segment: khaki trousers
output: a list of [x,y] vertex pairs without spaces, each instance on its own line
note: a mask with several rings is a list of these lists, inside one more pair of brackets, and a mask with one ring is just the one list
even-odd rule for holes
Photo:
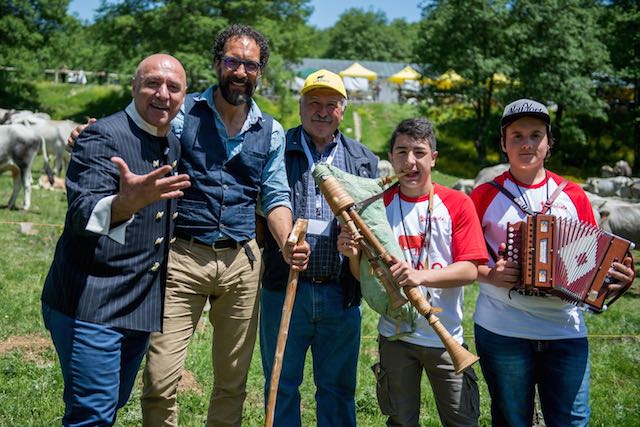
[[213,363],[213,385],[206,426],[241,426],[242,408],[246,395],[246,382],[256,338],[260,265],[260,251],[254,239],[247,244],[257,259],[251,265],[244,248],[215,251],[209,247],[178,238],[169,254],[169,259],[163,325],[163,332],[151,334],[146,366],[143,374],[144,386],[141,402],[144,426],[177,426],[177,410],[176,395],[189,343],[200,318],[205,304],[209,299],[211,306],[209,316],[213,329],[212,359]]

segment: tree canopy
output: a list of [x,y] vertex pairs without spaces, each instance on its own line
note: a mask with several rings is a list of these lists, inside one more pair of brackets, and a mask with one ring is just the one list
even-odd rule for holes
[[[473,141],[480,164],[494,150],[500,111],[506,102],[521,96],[536,98],[553,108],[553,128],[561,156],[553,156],[577,167],[598,158],[598,150],[616,152],[633,147],[636,173],[640,170],[640,114],[638,109],[640,66],[640,8],[638,0],[423,0],[421,20],[414,24],[402,19],[389,21],[385,13],[372,9],[348,8],[331,28],[319,29],[308,24],[313,9],[309,0],[122,0],[114,3],[102,0],[93,22],[82,22],[68,13],[69,0],[3,0],[0,6],[0,97],[12,106],[27,106],[35,101],[30,85],[46,69],[58,69],[63,63],[70,69],[115,72],[130,74],[142,57],[154,52],[165,52],[178,57],[185,67],[191,89],[199,89],[214,81],[211,50],[215,34],[233,22],[253,25],[270,39],[272,55],[264,81],[286,100],[290,65],[305,57],[418,63],[429,78],[453,70],[463,79],[448,91],[427,85],[423,99],[424,104],[453,101],[471,109],[474,117],[455,131],[459,136]],[[592,143],[598,149],[579,157],[572,154]]]
[[413,42],[417,35],[417,25],[408,23],[402,19],[396,19],[389,23],[386,16],[383,12],[370,10],[366,11],[358,8],[351,8],[344,12],[333,27],[328,30],[329,45],[324,57],[343,59],[406,62],[413,62]]
[[[597,21],[603,7],[598,2],[577,0],[498,0],[494,1],[474,0],[442,0],[430,2],[425,9],[425,17],[421,23],[421,36],[416,46],[416,56],[421,64],[428,64],[437,72],[453,69],[464,78],[464,83],[456,90],[466,96],[476,112],[475,138],[478,157],[481,162],[485,160],[489,143],[497,137],[490,132],[498,127],[492,123],[492,106],[520,97],[527,97],[540,100],[555,107],[553,130],[558,142],[569,146],[563,152],[568,162],[574,161],[573,150],[585,145],[586,136],[580,125],[581,117],[587,117],[592,120],[606,120],[605,103],[597,94],[594,74],[610,74],[609,51],[603,41],[607,36]],[[497,91],[498,85],[506,86]]]

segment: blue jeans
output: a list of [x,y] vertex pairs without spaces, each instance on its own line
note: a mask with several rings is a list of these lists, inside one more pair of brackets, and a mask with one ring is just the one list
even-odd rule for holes
[[67,316],[43,303],[42,308],[45,326],[49,330],[60,361],[64,384],[65,413],[61,423],[65,426],[112,426],[115,422],[116,410],[124,406],[129,398],[138,369],[148,344],[149,333],[122,329],[78,320]]
[[[301,426],[300,399],[299,387],[302,383],[307,350],[311,348],[316,396],[317,425],[323,427],[356,426],[355,399],[356,375],[360,341],[361,307],[344,308],[344,290],[338,283],[315,284],[301,280],[298,285],[282,366],[276,402],[274,426]],[[261,289],[260,316],[260,345],[265,383],[265,403],[267,399],[285,292]]]
[[541,407],[546,426],[570,427],[587,426],[590,414],[589,399],[589,386],[590,368],[588,338],[549,340],[535,340],[507,337],[491,332],[475,324],[475,341],[482,371],[491,396],[491,413],[493,426],[527,427],[532,425],[535,388],[537,383]]

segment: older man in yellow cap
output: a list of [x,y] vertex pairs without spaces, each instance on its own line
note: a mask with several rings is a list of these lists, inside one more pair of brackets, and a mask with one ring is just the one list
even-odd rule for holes
[[[355,402],[356,369],[359,349],[361,316],[359,283],[352,274],[349,261],[337,251],[338,224],[310,173],[318,162],[326,162],[352,174],[364,177],[375,177],[377,173],[377,157],[360,143],[345,136],[338,128],[343,119],[347,103],[347,95],[342,79],[335,73],[321,69],[308,76],[301,91],[300,106],[301,125],[287,131],[285,159],[288,179],[292,192],[293,219],[304,218],[309,220],[307,239],[312,249],[307,270],[301,273],[291,320],[276,402],[274,426],[301,426],[299,387],[302,381],[307,351],[311,348],[316,396],[317,426],[356,426]],[[265,396],[268,392],[282,308],[284,303],[288,268],[278,253],[278,247],[271,236],[267,236],[263,255],[265,268],[261,293],[260,342],[265,381]]]

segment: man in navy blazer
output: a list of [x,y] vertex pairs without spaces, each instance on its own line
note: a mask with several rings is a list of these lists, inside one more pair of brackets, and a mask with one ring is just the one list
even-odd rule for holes
[[175,201],[190,184],[188,175],[174,173],[180,153],[180,143],[171,132],[170,123],[179,110],[186,92],[186,73],[179,61],[169,55],[155,54],[146,58],[139,64],[132,85],[133,101],[126,109],[98,121],[82,133],[74,147],[66,178],[68,205],[64,231],[57,245],[53,262],[45,282],[42,297],[43,316],[59,357],[64,381],[65,412],[62,422],[64,426],[87,425],[113,425],[117,411],[128,399],[142,358],[146,350],[150,331],[161,331],[167,258],[175,219]]

